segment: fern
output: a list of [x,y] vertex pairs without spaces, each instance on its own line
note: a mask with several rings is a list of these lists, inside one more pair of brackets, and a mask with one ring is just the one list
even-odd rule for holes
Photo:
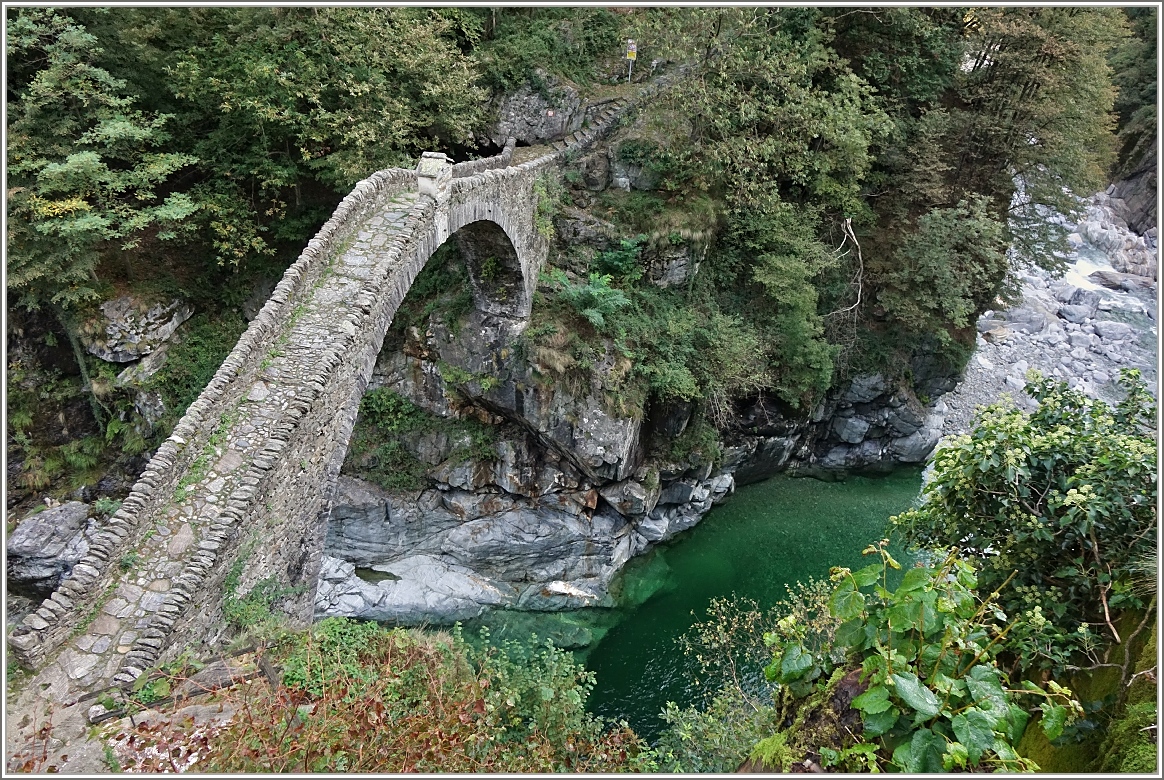
[[552,283],[556,286],[558,297],[588,321],[598,331],[606,330],[608,316],[629,305],[631,301],[622,290],[609,285],[612,277],[608,274],[591,273],[587,282],[571,282],[560,269],[554,269],[549,276]]

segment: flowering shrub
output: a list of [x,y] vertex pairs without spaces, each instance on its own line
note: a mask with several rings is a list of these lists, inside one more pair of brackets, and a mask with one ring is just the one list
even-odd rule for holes
[[1026,623],[1010,635],[1013,648],[1026,666],[1062,670],[1066,653],[1090,650],[1096,641],[1087,624],[1105,626],[1115,642],[1121,641],[1111,619],[1114,609],[1144,607],[1144,597],[1135,587],[1140,559],[1155,553],[1157,522],[1155,405],[1136,371],[1124,370],[1120,382],[1127,396],[1115,408],[1031,371],[1026,389],[1040,404],[1030,415],[1000,403],[985,409],[971,434],[956,438],[935,452],[933,479],[923,488],[924,503],[891,520],[911,542],[928,547],[958,547],[978,563],[980,594],[989,594],[1009,579],[1012,585],[997,595],[1002,610]]

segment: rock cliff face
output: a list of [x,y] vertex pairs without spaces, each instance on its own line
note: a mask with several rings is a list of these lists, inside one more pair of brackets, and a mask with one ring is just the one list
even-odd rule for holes
[[1154,147],[1127,178],[1113,184],[1106,191],[1118,216],[1124,221],[1131,230],[1142,236],[1154,231],[1157,225],[1158,158]]
[[[976,404],[993,402],[1004,390],[1020,397],[1026,368],[1039,368],[1097,395],[1112,394],[1120,366],[1141,366],[1155,391],[1154,350],[1146,349],[1145,332],[1154,344],[1155,223],[1142,193],[1155,186],[1154,172],[1090,198],[1083,220],[1069,228],[1074,274],[1058,282],[1040,273],[1025,274],[1023,302],[1005,312],[988,312],[979,323],[979,351],[962,376],[933,355],[917,355],[909,366],[853,377],[812,410],[793,410],[764,395],[738,405],[716,448],[677,446],[691,424],[692,406],[626,398],[618,380],[631,367],[608,342],[583,369],[563,351],[522,335],[528,324],[473,311],[456,323],[442,319],[439,305],[423,309],[432,313],[386,337],[369,390],[385,389],[439,420],[479,420],[495,434],[486,448],[469,448],[465,436],[439,424],[398,432],[395,442],[424,473],[415,490],[387,490],[370,483],[350,457],[335,500],[316,606],[317,614],[369,618],[403,624],[465,620],[494,607],[542,611],[611,604],[610,583],[627,560],[691,527],[736,488],[786,470],[826,478],[854,471],[881,471],[926,461],[943,435],[969,429]],[[619,158],[614,143],[574,162],[575,203],[556,214],[553,264],[581,278],[587,271],[585,258],[619,247],[620,230],[585,210],[603,189],[651,189],[648,172]],[[548,94],[531,87],[505,99],[497,132],[534,142],[559,135],[581,119],[574,94],[550,83]],[[639,256],[645,280],[663,287],[686,284],[708,250],[706,234],[688,230],[673,241],[672,235],[645,235]]]
[[604,398],[603,378],[616,368],[611,349],[600,359],[587,384],[547,381],[537,360],[518,354],[511,325],[473,311],[457,333],[434,317],[423,334],[414,329],[399,340],[387,339],[369,389],[387,388],[436,418],[489,417],[498,436],[486,452],[464,457],[454,436],[434,430],[403,434],[400,439],[418,461],[426,464],[426,490],[388,492],[350,474],[341,478],[326,542],[327,555],[316,602],[317,614],[370,618],[398,623],[448,622],[470,618],[493,606],[541,610],[611,604],[607,586],[628,559],[694,525],[711,506],[731,493],[735,482],[728,471],[712,472],[712,463],[667,464],[666,481],[644,454],[642,414],[619,414]]

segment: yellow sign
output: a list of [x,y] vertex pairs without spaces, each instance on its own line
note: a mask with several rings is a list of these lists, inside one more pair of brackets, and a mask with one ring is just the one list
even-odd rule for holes
[[626,58],[629,60],[635,60],[637,51],[636,44],[634,40],[628,40],[627,45],[627,49]]

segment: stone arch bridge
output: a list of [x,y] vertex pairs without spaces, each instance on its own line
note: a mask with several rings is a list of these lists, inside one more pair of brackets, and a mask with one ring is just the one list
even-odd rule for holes
[[388,326],[411,285],[433,252],[452,236],[459,243],[470,270],[475,306],[485,316],[521,321],[528,316],[539,270],[548,252],[548,237],[538,230],[539,177],[557,174],[563,161],[611,131],[622,112],[664,86],[659,80],[634,96],[600,106],[586,129],[556,142],[538,158],[512,166],[513,142],[497,157],[453,165],[442,155],[425,153],[416,170],[388,169],[360,181],[290,268],[211,381],[149,463],[134,488],[59,589],[9,633],[9,650],[36,673],[20,700],[72,707],[111,685],[127,685],[150,668],[214,640],[225,632],[224,602],[265,581],[292,594],[285,603],[292,623],[309,624],[332,492],[361,400]]

